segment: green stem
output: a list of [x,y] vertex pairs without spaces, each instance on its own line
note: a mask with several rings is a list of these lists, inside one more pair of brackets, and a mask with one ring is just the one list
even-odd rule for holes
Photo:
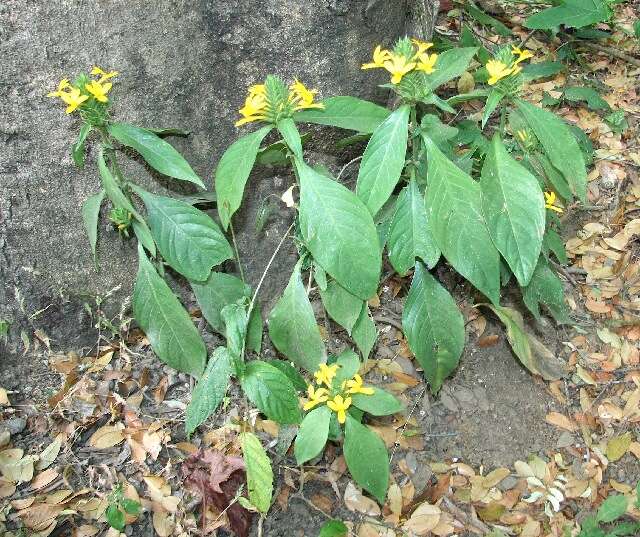
[[233,224],[230,220],[230,228],[235,255],[236,261],[240,275],[241,279],[245,284],[245,278],[242,266],[240,259],[239,252],[237,244],[234,229]]
[[506,127],[506,106],[502,106],[501,108],[500,123],[499,129],[501,137],[502,138],[504,138]]

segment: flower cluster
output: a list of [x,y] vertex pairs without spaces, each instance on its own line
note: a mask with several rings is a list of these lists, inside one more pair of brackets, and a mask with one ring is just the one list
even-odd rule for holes
[[108,99],[107,95],[112,87],[112,83],[108,81],[119,74],[115,71],[107,72],[99,67],[94,66],[90,74],[97,78],[91,79],[86,75],[82,75],[72,85],[67,78],[61,80],[56,91],[53,91],[47,94],[48,97],[58,98],[67,105],[66,112],[68,115],[79,108],[87,105],[92,102],[103,103],[107,103]]
[[333,411],[337,414],[338,423],[344,423],[346,419],[346,412],[351,405],[352,401],[351,395],[357,394],[370,395],[374,394],[373,388],[363,386],[363,380],[359,374],[355,374],[352,379],[343,381],[340,385],[336,387],[333,382],[340,366],[336,364],[329,365],[321,364],[319,370],[314,373],[315,381],[320,386],[316,388],[312,383],[307,387],[308,400],[302,408],[306,411],[310,410],[321,404],[325,403]]
[[313,108],[321,109],[325,106],[321,103],[313,102],[318,91],[314,89],[309,89],[301,82],[296,79],[288,88],[288,92],[282,81],[278,77],[268,76],[264,83],[250,86],[244,105],[238,110],[242,118],[236,122],[236,126],[255,121],[264,121],[276,123],[278,119],[291,116],[295,111]]
[[391,74],[391,84],[399,84],[404,76],[412,71],[421,71],[428,74],[434,72],[436,63],[438,58],[438,54],[428,54],[427,50],[431,48],[434,44],[416,39],[409,40],[405,38],[398,41],[393,51],[382,49],[379,44],[375,49],[373,55],[373,61],[362,65],[361,69],[383,68]]
[[501,59],[492,59],[487,62],[486,67],[489,75],[488,84],[490,85],[494,85],[504,78],[519,73],[522,69],[520,63],[534,56],[530,51],[521,49],[514,46],[511,51],[511,61],[501,61]]

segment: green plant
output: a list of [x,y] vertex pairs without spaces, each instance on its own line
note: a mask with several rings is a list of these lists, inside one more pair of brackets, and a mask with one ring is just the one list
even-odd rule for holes
[[[623,520],[630,502],[629,498],[623,495],[613,495],[606,498],[604,502],[600,505],[596,514],[585,519],[581,524],[581,530],[577,537],[618,537],[636,535],[640,532],[640,523],[628,520],[623,522]],[[636,488],[636,494],[640,494],[640,483]]]
[[126,523],[126,515],[137,516],[140,512],[140,503],[124,496],[122,483],[118,483],[113,489],[108,498],[108,505],[105,514],[106,521],[111,527],[119,531],[124,531]]

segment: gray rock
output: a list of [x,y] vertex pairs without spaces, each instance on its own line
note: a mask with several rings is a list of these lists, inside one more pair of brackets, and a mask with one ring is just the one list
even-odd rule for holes
[[501,481],[498,485],[498,488],[503,492],[511,489],[515,487],[518,481],[516,477],[512,476],[507,476],[506,478]]
[[[111,294],[112,301],[102,304],[107,314],[117,313],[125,297],[130,295],[136,270],[136,241],[121,241],[102,214],[98,252],[101,268],[95,272],[81,220],[81,204],[100,188],[95,167],[95,149],[89,151],[85,170],[78,170],[72,163],[69,149],[78,132],[78,118],[65,115],[60,104],[44,96],[64,77],[72,78],[96,65],[120,71],[112,92],[115,118],[146,127],[180,127],[193,132],[189,139],[171,139],[210,188],[214,166],[225,148],[239,136],[234,124],[248,85],[261,81],[270,72],[290,80],[297,77],[324,96],[351,94],[385,103],[388,94],[377,86],[387,78],[381,71],[360,71],[360,63],[369,59],[376,43],[389,44],[406,29],[407,1],[348,0],[330,3],[323,0],[246,0],[212,1],[161,0],[143,5],[125,0],[98,2],[6,0],[0,4],[0,55],[2,59],[0,104],[0,318],[13,322],[8,352],[15,353],[21,329],[43,328],[56,348],[76,348],[94,343],[93,323],[83,304],[95,307],[95,296]],[[265,198],[292,183],[289,174],[276,180],[269,171],[251,178],[244,208],[235,223],[239,248],[251,283],[256,283],[294,213],[279,206],[260,236],[255,231],[255,218]],[[155,192],[190,192],[189,188],[150,172],[134,154],[123,165],[124,172]],[[297,253],[292,245],[279,255],[264,288],[267,306],[285,285]]]
[[26,425],[26,420],[22,418],[16,417],[15,418],[11,418],[4,421],[0,422],[0,430],[4,430],[8,431],[11,436],[21,433],[25,429]]

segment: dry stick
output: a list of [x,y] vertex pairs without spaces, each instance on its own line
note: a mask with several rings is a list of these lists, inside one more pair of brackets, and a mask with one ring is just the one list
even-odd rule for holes
[[362,155],[353,159],[344,165],[340,172],[339,173],[335,181],[339,181],[341,176],[350,165],[362,159]]
[[577,44],[589,49],[600,52],[603,52],[609,55],[625,61],[635,66],[640,67],[640,59],[635,58],[615,48],[602,45],[585,41],[573,41]]

